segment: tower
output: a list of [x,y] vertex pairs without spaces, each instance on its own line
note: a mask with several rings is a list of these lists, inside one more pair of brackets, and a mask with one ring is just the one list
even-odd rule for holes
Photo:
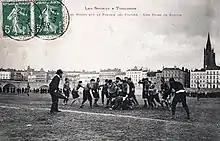
[[215,54],[214,49],[211,48],[211,44],[210,35],[208,32],[207,44],[206,42],[206,48],[204,50],[204,69],[214,69],[218,66],[216,66],[215,58]]

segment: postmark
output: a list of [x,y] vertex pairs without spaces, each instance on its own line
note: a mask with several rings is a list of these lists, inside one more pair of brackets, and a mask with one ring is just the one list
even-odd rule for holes
[[[38,37],[45,40],[54,40],[61,36],[67,31],[69,24],[70,20],[70,16],[67,7],[60,1],[62,0],[35,0],[35,4],[40,8],[41,14],[34,12],[35,22],[35,30],[39,30],[39,32],[35,35]],[[43,25],[41,27],[41,21],[43,21]]]
[[[3,38],[8,37],[17,41],[26,41],[34,37],[39,31],[40,30],[34,30],[34,18],[32,12],[34,11],[37,13],[41,14],[40,8],[32,1],[20,1],[16,0],[18,1],[4,1],[2,2],[2,6],[3,20],[2,18],[3,24],[2,22]],[[39,26],[42,26],[42,21],[39,21]]]

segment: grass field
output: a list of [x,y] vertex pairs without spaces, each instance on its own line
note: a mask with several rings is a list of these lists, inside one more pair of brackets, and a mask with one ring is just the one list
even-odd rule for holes
[[118,141],[195,141],[220,141],[220,99],[207,99],[203,98],[198,101],[194,98],[187,98],[187,100],[191,114],[191,120],[184,120],[185,112],[179,103],[176,113],[178,117],[174,120],[170,120],[170,112],[159,107],[157,109],[151,110],[142,108],[143,104],[139,96],[140,106],[133,110],[129,111],[110,111],[102,107],[91,109],[87,105],[82,109],[79,108],[79,103],[76,102],[73,106],[65,105],[67,106],[62,105],[60,100],[59,108],[62,112],[52,115],[49,114],[49,110],[51,102],[49,94],[31,94],[29,97],[24,94],[16,95],[4,94],[0,94],[0,141]]

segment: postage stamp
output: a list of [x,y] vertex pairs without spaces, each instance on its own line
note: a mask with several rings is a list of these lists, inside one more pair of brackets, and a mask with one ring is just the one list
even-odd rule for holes
[[53,40],[63,35],[66,31],[69,25],[70,20],[70,16],[67,8],[62,2],[61,0],[35,0],[35,4],[41,9],[39,10],[43,13],[34,12],[35,22],[35,29],[36,31],[40,30],[39,31],[36,35],[38,37],[42,39],[49,40]]
[[31,30],[31,19],[30,21],[31,15],[31,3],[27,1],[5,2],[7,1],[3,2],[2,3],[3,22],[2,24],[3,32],[3,36],[12,38],[16,40],[25,40],[29,39],[32,35]]
[[[8,37],[18,41],[25,41],[30,39],[34,37],[39,31],[40,30],[34,30],[34,17],[33,12],[35,12],[39,14],[39,15],[43,12],[41,12],[39,7],[32,1],[21,1],[18,0],[14,1],[3,1],[2,4],[2,11],[3,15],[2,18],[2,23],[3,37]],[[42,24],[42,21],[39,21],[39,25],[41,28]]]

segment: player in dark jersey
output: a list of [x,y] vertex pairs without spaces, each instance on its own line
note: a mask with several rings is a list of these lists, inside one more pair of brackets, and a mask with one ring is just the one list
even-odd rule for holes
[[99,105],[97,103],[100,97],[99,94],[100,86],[99,88],[99,83],[100,81],[98,77],[97,80],[94,84],[92,89],[92,93],[94,98],[94,107],[98,107]]
[[147,78],[143,78],[143,79],[138,82],[138,83],[143,85],[142,96],[142,97],[144,100],[144,107],[148,107],[146,106],[150,105],[149,96],[149,90],[148,92],[149,88],[149,80]]
[[[105,83],[104,85],[101,85],[102,89],[101,94],[102,104],[104,107],[104,105],[105,96],[108,101],[108,97],[109,99],[108,90],[108,78],[107,80],[106,78]],[[105,102],[107,103],[107,101]]]
[[187,115],[186,119],[190,119],[190,115],[188,106],[186,102],[186,92],[183,86],[180,82],[175,81],[174,78],[170,78],[169,80],[170,86],[170,91],[169,89],[170,94],[173,88],[175,92],[175,93],[172,103],[172,117],[174,120],[175,116],[176,106],[178,102],[181,102],[183,107],[185,110],[187,114]]
[[163,108],[165,106],[163,104],[164,102],[167,108],[171,107],[171,105],[169,101],[170,93],[169,94],[169,89],[170,89],[167,83],[165,82],[164,77],[161,77],[161,88],[162,100],[161,103]]
[[83,93],[83,100],[81,105],[80,108],[83,108],[85,102],[88,100],[90,104],[90,108],[93,108],[92,103],[92,95],[91,97],[92,92],[91,92],[93,88],[95,81],[94,79],[91,79],[89,84],[88,82],[87,84],[84,88]]
[[140,105],[139,104],[135,95],[135,86],[131,79],[132,78],[128,78],[129,90],[130,88],[129,93],[129,97],[133,99],[133,100],[136,105]]
[[[69,96],[71,89],[70,91],[69,80],[68,78],[65,78],[65,82],[63,86],[63,92],[66,97],[69,98]],[[64,98],[63,104],[67,105],[68,100],[65,100]]]
[[112,108],[113,105],[114,107],[115,99],[117,98],[118,94],[118,89],[117,84],[112,81],[113,80],[108,80],[108,89],[109,99],[107,101],[107,109],[108,107]]
[[[117,96],[117,101],[116,101],[114,109],[120,108],[118,109],[124,110],[128,109],[129,106],[131,106],[130,103],[131,99],[130,101],[130,98],[128,98],[129,92],[130,94],[129,90],[130,90],[127,80],[128,80],[126,76],[125,79],[126,80],[122,80],[121,91],[118,97]],[[133,107],[129,108],[132,109],[132,108]]]

